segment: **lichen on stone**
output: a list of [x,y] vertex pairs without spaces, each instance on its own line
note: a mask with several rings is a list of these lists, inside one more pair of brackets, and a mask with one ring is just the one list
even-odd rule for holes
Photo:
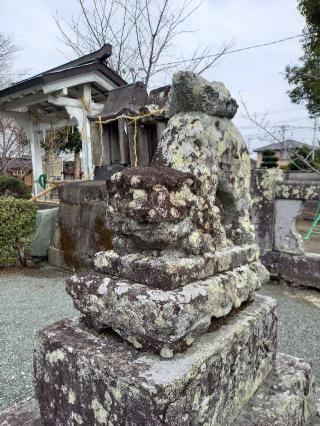
[[237,110],[237,105],[222,83],[210,83],[192,73],[175,74],[170,93],[170,120],[162,135],[150,167],[127,168],[115,174],[107,181],[108,201],[106,215],[106,224],[110,231],[114,232],[113,251],[96,254],[95,269],[108,276],[103,281],[98,274],[68,281],[67,289],[77,307],[93,328],[99,330],[109,327],[137,348],[147,348],[168,357],[192,344],[196,338],[208,328],[212,320],[226,315],[233,309],[239,308],[262,283],[267,277],[267,273],[258,260],[250,214],[251,201],[250,192],[250,157],[242,136],[231,121]]

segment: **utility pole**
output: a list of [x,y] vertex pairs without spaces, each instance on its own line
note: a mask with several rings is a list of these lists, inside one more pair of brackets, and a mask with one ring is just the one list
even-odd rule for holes
[[289,129],[290,126],[285,124],[282,124],[284,125],[274,126],[276,130],[277,134],[279,134],[279,138],[283,143],[286,139],[286,134]]
[[[293,136],[292,132],[293,128],[288,124],[286,124],[281,126],[282,132],[282,141],[284,142],[286,139],[294,137]],[[289,134],[287,133],[290,132]],[[290,131],[291,129],[291,133]]]
[[315,153],[317,141],[317,137],[318,121],[318,117],[315,117],[314,120],[314,128],[312,146],[313,146],[312,151],[312,161],[314,161],[315,157]]
[[252,138],[253,137],[249,136],[246,138],[246,142],[247,148],[250,154],[251,151],[251,148]]

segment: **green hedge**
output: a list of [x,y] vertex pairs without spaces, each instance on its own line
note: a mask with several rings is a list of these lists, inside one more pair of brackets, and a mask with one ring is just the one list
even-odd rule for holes
[[0,266],[3,266],[16,264],[23,259],[28,246],[30,242],[30,238],[34,230],[36,217],[37,208],[36,203],[20,199],[16,199],[12,197],[0,197]]
[[12,197],[16,198],[29,199],[31,196],[31,188],[28,187],[25,183],[18,179],[12,176],[0,176],[0,197]]

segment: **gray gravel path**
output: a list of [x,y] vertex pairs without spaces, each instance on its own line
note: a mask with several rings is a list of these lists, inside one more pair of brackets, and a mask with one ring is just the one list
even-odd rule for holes
[[[0,340],[1,344],[0,357],[0,410],[20,400],[33,394],[32,345],[32,339],[35,332],[41,327],[66,317],[76,316],[77,314],[72,305],[71,298],[64,292],[65,280],[69,274],[49,269],[37,270],[28,270],[13,272],[5,272],[0,270]],[[260,292],[278,299],[279,329],[279,350],[300,357],[311,360],[315,368],[317,385],[320,385],[320,292],[309,290],[288,288],[277,285],[267,285]]]
[[277,299],[278,303],[278,317],[279,321],[278,328],[278,350],[289,354],[295,356],[303,358],[312,362],[314,369],[316,380],[316,385],[320,387],[320,291],[300,288],[294,288],[283,285],[270,283],[262,288],[259,292]]
[[0,271],[0,340],[1,344],[0,355],[0,410],[32,394],[33,390],[32,350],[34,333],[41,327],[66,317],[78,315],[73,308],[71,299],[64,291],[66,276],[71,275],[51,269],[33,270],[27,269],[23,271]]

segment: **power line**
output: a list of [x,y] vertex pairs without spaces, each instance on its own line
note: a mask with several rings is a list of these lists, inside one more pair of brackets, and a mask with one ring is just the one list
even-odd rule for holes
[[[262,137],[267,135],[266,133],[260,132],[262,133],[250,134],[242,134],[243,138],[257,138]],[[307,129],[303,128],[293,129],[289,129],[288,132],[291,133],[295,134],[296,132],[301,131],[309,130],[313,130],[313,127],[308,127]],[[276,133],[278,132],[274,132],[272,133]]]
[[[268,126],[269,128],[278,129],[284,126],[289,130],[302,129],[313,129],[313,126],[298,126],[288,125],[287,126],[286,121],[284,121],[283,124]],[[257,127],[257,125],[252,125],[250,126],[237,126],[239,130],[245,130],[256,129]]]
[[[283,125],[287,125],[287,123],[294,123],[298,121],[307,121],[311,119],[309,118],[297,117],[299,118],[287,119],[286,119],[280,122],[273,124],[271,127],[275,128],[280,127]],[[258,127],[255,125],[243,126],[239,125],[241,126],[238,126],[240,130],[246,130]],[[296,126],[288,125],[291,127],[296,127]],[[301,126],[297,126],[298,127],[303,127]]]
[[20,76],[31,75],[31,73],[0,73],[0,76]]
[[[285,114],[302,112],[302,111],[306,112],[305,108],[299,108],[291,109],[285,108],[287,109],[273,109],[271,110],[267,109],[266,111],[262,112],[255,113],[256,116],[260,116],[264,117],[264,116],[268,117],[270,115],[276,115],[274,114],[280,115]],[[248,120],[248,119],[244,114],[242,117],[238,117],[238,120]]]
[[298,35],[292,36],[277,40],[269,42],[254,45],[245,47],[243,48],[231,50],[215,54],[206,55],[188,59],[178,61],[174,61],[166,63],[161,64],[157,64],[156,67],[163,67],[169,65],[176,65],[197,60],[205,59],[209,58],[220,57],[229,54],[245,51],[258,48],[277,44],[297,38],[304,36],[306,34],[300,34]]
[[[169,65],[176,65],[197,60],[224,56],[224,55],[236,53],[240,52],[268,46],[277,44],[291,40],[297,38],[304,36],[304,34],[300,34],[298,35],[292,36],[273,41],[249,46],[242,48],[231,50],[216,54],[205,55],[188,59],[159,64],[154,65],[157,67],[161,67]],[[32,75],[27,73],[13,74],[9,73],[7,74],[0,74],[1,76],[10,75],[12,76],[17,75]]]

